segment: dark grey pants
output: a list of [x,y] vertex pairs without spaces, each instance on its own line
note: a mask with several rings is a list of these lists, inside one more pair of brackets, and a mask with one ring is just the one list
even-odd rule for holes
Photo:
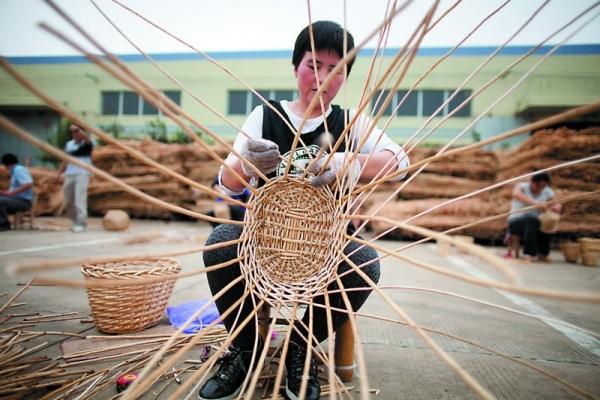
[[17,197],[11,196],[4,196],[0,195],[0,226],[7,226],[9,223],[7,215],[14,213],[27,210],[31,208],[31,202]]
[[[355,312],[363,305],[370,293],[370,287],[355,271],[340,278],[344,288],[369,288],[365,290],[347,292],[352,307]],[[229,283],[241,275],[239,262],[206,274],[212,294],[216,294]],[[204,264],[207,267],[228,261],[237,257],[237,244],[209,251],[203,253]],[[207,245],[238,239],[242,232],[242,227],[238,225],[220,225],[213,230],[207,241]],[[235,285],[222,296],[215,301],[220,313],[223,313],[245,294],[245,281]],[[313,333],[320,343],[328,337],[327,320],[327,313],[324,308],[317,306],[313,308]],[[254,346],[255,332],[255,322],[251,320],[236,338],[234,344],[243,349],[250,349]],[[364,247],[349,257],[357,266],[377,258],[377,252],[369,247]],[[376,283],[379,279],[380,271],[379,261],[375,261],[361,269]],[[249,296],[242,304],[238,323],[253,312],[254,306],[252,300]],[[348,318],[346,313],[332,311],[333,331],[340,327]],[[331,293],[329,297],[330,305],[337,308],[346,309],[342,296],[338,293]],[[223,320],[224,324],[229,332],[235,329],[234,325],[239,307]],[[347,263],[343,262],[338,267],[338,275],[351,269]],[[351,242],[344,250],[344,254],[348,254],[360,246]],[[305,343],[294,330],[291,340],[297,343]],[[324,305],[325,299],[323,295],[313,298],[314,303]],[[302,322],[308,327],[309,313],[306,309]],[[300,323],[296,323],[296,327],[307,337],[307,331]],[[338,289],[337,283],[331,283],[328,289],[332,291]]]

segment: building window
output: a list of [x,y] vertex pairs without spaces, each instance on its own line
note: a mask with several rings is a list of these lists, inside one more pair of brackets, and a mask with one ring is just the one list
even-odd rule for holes
[[[228,114],[233,115],[247,115],[256,107],[263,104],[259,97],[249,90],[228,90]],[[290,101],[295,99],[297,96],[297,92],[293,90],[280,90],[260,89],[255,91],[267,99],[273,99],[279,101],[286,100]]]
[[119,103],[120,99],[120,92],[109,91],[111,92],[102,92],[102,115],[118,115],[120,107]]
[[[407,96],[408,90],[405,89],[396,91],[392,100],[383,112],[383,116],[391,116],[394,109],[400,104],[396,112],[396,116],[429,117],[456,91],[452,89],[426,89],[413,91]],[[471,95],[471,90],[459,90],[454,97],[444,107],[438,114],[438,116],[447,116],[451,111],[455,109]],[[378,102],[378,99],[382,91],[378,91],[371,101],[371,105],[374,114],[380,110],[390,90],[384,90]],[[471,114],[471,102],[469,101],[459,110],[452,117],[469,117]]]
[[[102,101],[102,115],[159,115],[159,110],[154,107],[135,92],[127,91],[106,91],[101,93]],[[177,105],[181,105],[181,92],[173,90],[166,90],[162,92]]]

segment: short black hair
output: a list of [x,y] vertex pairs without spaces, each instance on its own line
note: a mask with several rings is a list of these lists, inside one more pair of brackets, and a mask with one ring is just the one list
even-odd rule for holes
[[531,179],[534,182],[540,182],[545,181],[549,186],[551,183],[550,175],[548,173],[544,172],[540,172],[533,175]]
[[[314,37],[315,51],[327,50],[335,52],[340,58],[344,58],[344,29],[338,23],[330,21],[318,21],[311,24]],[[295,43],[292,59],[292,63],[295,69],[297,69],[306,52],[311,52],[311,43],[310,39],[309,26],[306,26],[299,34]],[[346,53],[351,51],[354,47],[354,43],[353,36],[346,30],[347,40]],[[347,75],[349,75],[354,61],[353,57],[347,64]]]
[[10,166],[18,163],[18,159],[17,156],[11,153],[7,153],[2,156],[1,163],[6,166]]

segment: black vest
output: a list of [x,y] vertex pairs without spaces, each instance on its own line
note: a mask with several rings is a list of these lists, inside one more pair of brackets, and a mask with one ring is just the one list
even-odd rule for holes
[[[280,153],[286,158],[288,157],[294,140],[294,133],[275,112],[268,107],[263,105],[263,114],[262,137],[264,139],[270,140],[278,144]],[[336,143],[344,129],[344,111],[337,105],[332,105],[332,109],[327,118],[327,126],[333,138],[332,145]],[[309,148],[310,146],[314,157],[319,148],[321,135],[325,132],[325,123],[321,123],[314,131],[301,134],[301,139]],[[293,126],[288,116],[278,101],[269,100],[269,103],[282,114],[289,124]],[[296,156],[302,158],[308,158],[302,144],[299,141],[296,150]],[[345,152],[345,139],[337,149],[341,152]],[[278,169],[280,171],[285,168],[282,161]],[[275,177],[277,172],[268,175],[269,179]],[[260,186],[265,183],[261,179]]]

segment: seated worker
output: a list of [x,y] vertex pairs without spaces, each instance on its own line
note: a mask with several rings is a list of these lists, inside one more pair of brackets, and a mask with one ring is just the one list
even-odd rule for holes
[[[292,101],[269,101],[295,128],[299,127],[317,90],[317,84],[322,85],[328,75],[344,57],[344,30],[339,24],[328,21],[319,21],[312,24],[316,56],[313,62],[308,26],[302,30],[296,40],[292,57],[293,73],[296,78],[298,98]],[[269,178],[283,175],[285,167],[280,157],[289,157],[294,135],[275,112],[265,105],[254,108],[242,128],[252,139],[239,134],[234,143],[234,148]],[[206,400],[235,398],[251,367],[250,362],[256,338],[255,321],[250,321],[234,339],[229,352],[223,359],[217,372],[202,385],[198,398]],[[325,130],[324,118],[334,142],[342,135],[346,111],[331,103],[348,76],[343,73],[336,74],[322,96],[326,115],[322,114],[320,104],[311,111],[301,132],[301,137],[307,148],[300,146],[294,154],[291,170],[297,170],[307,151],[316,156]],[[408,160],[402,148],[384,134],[378,142],[381,130],[374,128],[353,165],[343,170],[362,181],[369,182],[380,172],[391,173],[408,166]],[[298,399],[308,344],[294,328],[285,360],[286,372],[285,396],[289,399]],[[376,284],[380,278],[379,264],[375,250],[366,246],[350,255],[350,259],[357,265],[368,263],[361,269]],[[213,295],[242,274],[238,263],[206,273]],[[203,252],[204,265],[208,267],[237,258],[237,244]],[[337,152],[323,174],[310,182],[316,187],[335,183],[336,172],[342,172],[344,152]],[[223,224],[214,229],[207,241],[207,245],[238,239],[242,232],[242,226]],[[215,302],[221,314],[245,294],[245,283],[240,281]],[[324,308],[314,307],[312,315],[315,322],[312,333],[319,343],[329,337],[326,321],[327,313]],[[232,195],[241,192],[244,186],[229,169],[220,168],[219,183],[225,192]],[[226,330],[232,332],[237,317],[240,322],[251,314],[254,307],[250,298],[223,320]],[[319,399],[320,393],[316,362],[313,356],[309,362],[309,374],[305,399]],[[367,135],[371,120],[362,114],[350,131],[349,148],[356,147],[362,136]],[[256,174],[231,153],[225,161],[247,181],[262,183],[256,179]],[[353,310],[357,311],[367,299],[371,290],[347,291]],[[353,272],[340,278],[345,288],[370,287],[358,274]],[[346,313],[332,312],[334,332],[349,319]],[[329,296],[331,307],[346,308],[342,296],[333,292]],[[352,268],[346,262],[341,262],[336,271],[340,274]],[[352,241],[343,251],[347,255],[360,247]],[[310,337],[306,328],[296,320],[295,327],[306,337]],[[347,53],[354,47],[353,36],[347,33]],[[305,326],[309,325],[310,314],[307,310],[301,319]],[[313,303],[325,304],[324,295],[313,298]],[[356,114],[356,110],[348,110],[349,120]],[[332,283],[327,290],[335,291],[338,284]],[[351,71],[353,60],[347,64],[347,75]],[[319,171],[321,158],[315,165]],[[259,352],[262,346],[259,339]],[[353,232],[349,224],[349,232]]]
[[[226,203],[221,197],[216,197],[213,209],[206,213],[209,216],[243,222],[246,208],[242,206],[233,204]],[[231,198],[246,203],[250,196],[250,191],[246,188],[244,188],[243,192],[239,194],[230,195]],[[212,188],[218,192],[223,192],[219,183],[217,176],[213,182]],[[220,225],[220,223],[209,221],[209,222],[213,228]]]
[[551,235],[540,232],[540,221],[538,217],[541,211],[545,211],[549,210],[554,212],[559,213],[562,206],[558,203],[549,204],[547,203],[555,197],[554,191],[550,188],[550,176],[546,173],[539,173],[532,176],[529,182],[521,182],[516,185],[512,193],[512,197],[511,212],[516,211],[529,206],[535,206],[537,209],[521,212],[512,213],[509,217],[509,226],[508,230],[510,235],[519,237],[524,246],[524,259],[531,262],[536,256],[542,261],[548,261],[548,257],[550,249],[550,243]]
[[33,195],[33,180],[31,175],[27,168],[17,163],[18,159],[14,154],[8,153],[2,156],[1,162],[8,170],[11,177],[9,189],[0,192],[0,231],[6,231],[11,229],[7,215],[30,209],[32,205]]

